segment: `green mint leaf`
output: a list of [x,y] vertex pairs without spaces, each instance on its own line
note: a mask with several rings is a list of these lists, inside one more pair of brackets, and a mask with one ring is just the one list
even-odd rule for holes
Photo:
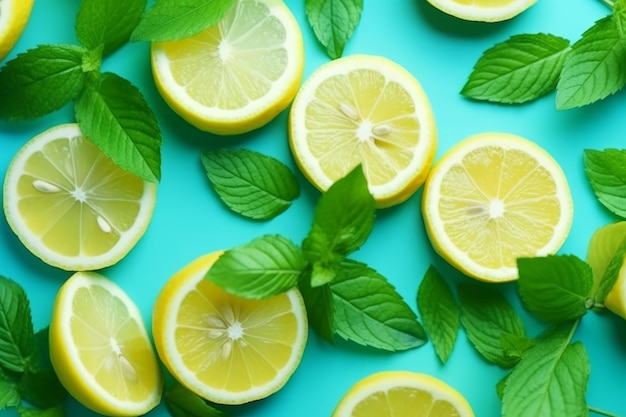
[[296,178],[289,168],[279,161],[273,158],[254,151],[243,149],[233,150],[218,149],[205,151],[201,155],[201,160],[213,188],[221,199],[231,210],[251,219],[267,220],[275,217],[287,209],[293,200],[299,196],[299,186]]
[[405,350],[422,346],[426,341],[426,334],[415,314],[393,287],[386,279],[374,270],[363,264],[355,261],[345,260],[337,271],[337,278],[329,285],[333,294],[334,312],[334,327],[336,334],[347,340],[363,345],[389,351]]
[[299,248],[286,238],[278,235],[265,235],[237,248],[231,249],[223,253],[208,271],[206,278],[212,281],[229,293],[245,298],[260,299],[270,297],[288,290],[296,285],[302,272],[306,268],[306,263]]
[[419,312],[430,341],[432,342],[437,355],[444,364],[448,359],[453,350],[457,337],[460,324],[460,312],[451,289],[438,271],[432,266],[430,266],[423,278],[417,293],[417,304]]
[[502,349],[505,356],[513,359],[514,363],[520,360],[526,351],[535,345],[535,341],[534,340],[522,335],[506,333],[502,333],[500,341]]
[[600,203],[602,204],[613,213],[622,218],[626,218],[626,150],[610,149],[606,149],[602,151],[588,149],[584,151],[584,159],[585,171],[591,186]]
[[43,410],[30,408],[26,408],[18,407],[18,415],[21,417],[64,417],[65,415],[62,407],[57,407],[45,409]]
[[466,331],[468,338],[477,351],[488,361],[504,368],[512,367],[520,360],[506,353],[502,341],[506,334],[525,338],[525,329],[521,319],[507,300],[501,293],[484,285],[472,284],[463,284],[458,287],[458,292],[461,311],[461,322]]
[[307,18],[319,42],[324,46],[329,57],[333,59],[340,58],[349,39],[350,39],[360,20],[363,7],[363,0],[305,0],[305,9]]
[[19,405],[21,401],[21,397],[18,391],[16,381],[6,373],[0,367],[0,410],[3,410],[8,407],[14,407]]
[[0,71],[0,118],[11,120],[21,120],[34,119],[56,111],[76,97],[83,87],[85,78],[85,74],[82,69],[83,57],[86,52],[82,47],[71,45],[41,45],[20,54],[5,64]]
[[305,303],[309,325],[317,334],[330,343],[334,343],[334,305],[333,294],[330,288],[329,284],[313,287],[311,284],[311,272],[308,268],[303,274],[299,282],[299,289],[303,297]]
[[23,372],[26,368],[30,356],[34,350],[33,328],[29,301],[22,287],[13,280],[0,276],[0,367],[13,372]]
[[81,45],[90,50],[102,49],[102,54],[107,55],[119,48],[129,40],[132,32],[137,25],[147,4],[147,0],[82,0],[77,17],[75,26],[77,39]]
[[76,117],[83,133],[120,167],[149,182],[159,182],[161,174],[161,155],[160,151],[162,140],[160,129],[153,113],[139,90],[126,80],[113,73],[104,73],[97,84],[87,86],[79,96],[75,104]]
[[165,405],[173,417],[228,417],[228,414],[215,408],[207,402],[178,383],[174,383],[165,393]]
[[461,94],[474,99],[510,104],[522,103],[537,99],[556,88],[566,55],[570,49],[568,40],[549,34],[540,33],[516,35],[485,51],[483,55],[477,62],[468,80],[462,89]]
[[502,417],[569,416],[584,416],[586,411],[585,394],[590,373],[589,359],[583,345],[579,342],[570,345],[570,341],[575,327],[561,326],[549,331],[540,337],[535,346],[527,352],[506,380],[503,395]]
[[518,259],[519,278],[518,283],[518,292],[525,307],[538,318],[550,322],[560,322],[580,318],[588,311],[593,283],[593,278],[591,268],[587,263],[572,255],[552,255],[547,257],[525,258]]
[[[306,259],[313,264],[319,264],[324,268],[332,271],[344,258],[358,249],[365,243],[373,227],[376,209],[374,200],[367,187],[367,181],[360,165],[347,175],[333,184],[320,198],[315,209],[313,223],[308,235],[304,240],[302,246]],[[322,285],[332,280],[335,275],[331,273],[323,275],[314,274],[312,278],[314,285]]]
[[583,34],[582,38],[573,45],[572,49],[568,54],[557,87],[556,103],[557,109],[562,110],[587,105],[605,98],[621,89],[626,83],[626,41],[622,24],[614,15],[610,15],[598,21]]
[[171,41],[186,38],[197,34],[221,21],[237,0],[157,0],[155,4],[145,13],[131,36],[132,41]]
[[593,299],[598,303],[602,303],[607,294],[611,290],[618,278],[619,274],[626,252],[626,221],[620,221],[600,228],[594,233],[589,243],[587,257],[587,262],[590,266],[593,274]]

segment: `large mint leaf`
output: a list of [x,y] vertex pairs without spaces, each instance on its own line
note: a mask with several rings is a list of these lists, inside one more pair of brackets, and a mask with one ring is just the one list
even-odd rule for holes
[[615,214],[626,219],[626,150],[616,149],[606,149],[601,151],[597,150],[586,149],[584,152],[584,159],[585,171],[591,186],[600,203]]
[[539,98],[556,88],[566,55],[570,49],[569,41],[563,38],[549,34],[540,33],[515,35],[487,50],[477,62],[468,80],[462,89],[461,94],[474,99],[503,103],[523,103]]
[[366,265],[355,261],[346,260],[340,266],[335,279],[330,285],[334,302],[334,326],[336,334],[345,339],[367,346],[390,351],[406,350],[423,345],[426,341],[426,334],[415,314],[393,287],[385,278]]
[[165,391],[165,405],[173,417],[229,417],[226,413],[217,409],[195,394],[191,392],[178,383],[175,383]]
[[161,145],[162,141],[161,132],[154,114],[148,105],[140,91],[128,81],[113,73],[104,73],[98,83],[86,87],[77,100],[75,106],[76,117],[83,133],[120,167],[150,182],[159,182],[161,174]]
[[326,51],[330,58],[335,59],[341,57],[348,40],[350,39],[360,20],[363,7],[363,0],[305,0],[305,8],[307,17],[310,25],[313,29],[318,40],[326,49]]
[[5,64],[0,71],[0,118],[11,120],[19,120],[34,119],[56,111],[76,97],[83,87],[85,79],[85,74],[83,70],[83,58],[87,52],[84,48],[72,45],[41,45],[20,54]]
[[33,328],[29,301],[22,287],[13,280],[0,276],[0,367],[10,371],[19,372],[24,372],[34,348],[33,333]]

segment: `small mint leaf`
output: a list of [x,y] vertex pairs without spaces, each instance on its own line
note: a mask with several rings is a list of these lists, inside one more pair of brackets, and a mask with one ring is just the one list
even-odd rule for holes
[[584,152],[584,162],[586,175],[593,190],[600,203],[613,213],[623,218],[626,218],[626,150],[614,149],[605,149],[601,151],[597,150],[586,149]]
[[99,84],[87,86],[77,99],[75,106],[76,117],[83,133],[120,167],[147,181],[159,182],[161,173],[161,156],[160,149],[162,141],[161,133],[155,116],[139,90],[126,80],[113,73],[103,73]]
[[21,398],[17,388],[17,384],[13,378],[8,375],[0,368],[0,410],[3,410],[8,407],[14,407],[19,405],[21,401]]
[[314,263],[312,266],[312,271],[310,284],[312,287],[316,287],[324,285],[329,283],[333,281],[337,274],[337,265],[332,266],[328,266],[322,263]]
[[265,235],[237,248],[231,249],[223,253],[208,271],[206,278],[212,281],[229,293],[245,298],[260,299],[267,298],[286,291],[295,286],[306,265],[299,248],[286,238],[278,235]]
[[299,194],[299,188],[297,180],[292,172],[280,161],[260,153],[244,149],[235,150],[219,149],[202,152],[201,160],[211,184],[220,198],[231,210],[251,219],[267,220],[275,217],[287,209],[291,203]]
[[474,99],[510,104],[524,103],[538,98],[555,89],[567,53],[570,49],[568,40],[549,34],[540,33],[516,35],[484,52],[483,56],[478,60],[468,80],[460,93]]
[[531,348],[536,344],[534,340],[522,335],[507,333],[502,333],[500,341],[503,353],[507,357],[511,358],[515,362],[519,361],[527,350]]
[[221,21],[237,0],[157,0],[155,4],[144,14],[131,36],[132,41],[173,41],[193,36],[214,25]]
[[11,120],[21,120],[34,119],[56,111],[76,97],[83,87],[85,78],[82,66],[86,50],[78,46],[70,45],[40,45],[33,49],[30,49],[7,62],[0,71],[0,118]]
[[352,36],[360,20],[363,7],[363,0],[305,0],[305,8],[307,18],[319,42],[324,46],[329,57],[333,59],[341,57],[348,41]]
[[165,405],[173,417],[228,417],[228,414],[217,409],[207,402],[178,383],[174,383],[174,385],[167,389],[165,393]]
[[15,372],[25,372],[29,358],[34,349],[33,328],[29,301],[22,287],[13,280],[0,276],[0,368]]
[[308,269],[303,274],[299,282],[299,288],[304,300],[309,324],[317,334],[330,343],[334,343],[334,313],[333,294],[329,285],[324,285],[313,287],[311,284],[311,273]]

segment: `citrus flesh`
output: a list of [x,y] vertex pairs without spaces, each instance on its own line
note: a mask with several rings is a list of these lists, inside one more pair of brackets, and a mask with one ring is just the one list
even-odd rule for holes
[[0,62],[6,57],[18,41],[30,17],[34,0],[0,0]]
[[341,399],[333,412],[332,417],[390,417],[401,416],[424,417],[473,417],[474,414],[469,404],[459,392],[442,381],[426,374],[403,371],[384,371],[369,376],[356,383]]
[[461,19],[470,21],[489,22],[497,22],[510,19],[518,15],[533,5],[538,0],[428,0],[429,3],[443,12]]
[[101,414],[112,416],[136,416],[145,414],[160,402],[163,382],[159,364],[138,308],[119,286],[100,274],[93,272],[76,272],[63,284],[55,299],[50,326],[50,356],[52,364],[61,382],[70,394],[85,406]]
[[543,256],[557,252],[569,233],[573,216],[573,203],[566,177],[557,162],[544,150],[532,142],[518,136],[502,133],[485,133],[472,136],[453,147],[434,166],[425,183],[422,202],[422,211],[427,234],[435,250],[447,261],[468,276],[487,282],[502,282],[518,279],[517,258]]
[[405,201],[422,185],[435,157],[437,141],[435,121],[429,101],[419,82],[405,69],[396,63],[382,57],[367,55],[355,55],[337,59],[321,66],[305,82],[294,99],[289,117],[289,137],[292,154],[300,169],[313,185],[324,191],[358,165],[362,165],[369,187],[378,207],[387,207]]
[[282,0],[238,0],[224,18],[216,25],[195,36],[177,41],[153,43],[151,51],[152,69],[157,88],[169,106],[184,119],[202,130],[225,135],[245,133],[265,125],[289,105],[299,87],[304,67],[304,49],[302,35],[296,20]]
[[17,236],[31,252],[49,264],[67,270],[73,271],[98,269],[114,264],[128,253],[144,233],[150,221],[154,209],[156,194],[156,185],[145,181],[118,167],[82,134],[77,124],[64,124],[47,130],[27,142],[11,161],[4,182],[4,211],[9,224]]
[[299,364],[305,347],[308,331],[305,307],[301,295],[295,288],[276,296],[261,300],[242,299],[229,294],[204,277],[211,266],[222,253],[218,252],[200,257],[176,273],[166,284],[160,293],[154,307],[152,329],[158,354],[170,373],[184,386],[201,397],[214,403],[229,404],[240,404],[267,397],[284,386]]

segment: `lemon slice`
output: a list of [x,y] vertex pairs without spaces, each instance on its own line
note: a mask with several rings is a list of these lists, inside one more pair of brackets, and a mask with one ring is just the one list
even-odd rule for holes
[[460,393],[442,381],[428,375],[403,371],[385,371],[368,376],[355,384],[341,399],[331,417],[391,417],[400,416],[423,417],[473,417],[474,414],[469,404]]
[[219,256],[217,252],[199,258],[182,269],[171,278],[159,294],[154,308],[152,329],[158,354],[172,375],[184,386],[201,397],[214,403],[229,404],[241,404],[266,397],[279,390],[289,379],[299,364],[306,344],[308,328],[304,302],[297,288],[265,300],[242,299],[229,294],[204,277],[211,266]]
[[520,14],[534,4],[538,0],[428,0],[428,2],[438,9],[448,14],[464,20],[486,22],[497,22],[510,19]]
[[422,204],[422,210],[427,233],[436,251],[451,264],[467,275],[488,282],[514,281],[518,277],[517,258],[543,256],[557,252],[569,233],[573,216],[573,203],[566,177],[557,162],[544,150],[532,142],[517,136],[503,133],[485,133],[470,137],[450,149],[433,168],[424,186]]
[[407,71],[399,65],[385,58],[367,55],[354,55],[335,60],[325,64],[316,70],[301,87],[293,103],[289,118],[290,147],[298,166],[315,187],[323,191],[348,173],[358,164],[362,164],[369,188],[379,208],[400,203],[410,197],[423,183],[434,159],[437,139],[434,119],[428,99],[419,82]]
[[85,406],[101,414],[111,416],[136,416],[145,414],[160,402],[163,382],[159,364],[146,330],[140,311],[124,291],[110,280],[94,272],[76,272],[62,286],[55,299],[50,326],[50,356],[53,367],[60,380],[70,394]]
[[82,134],[77,124],[64,124],[47,130],[27,142],[15,156],[8,168],[4,183],[4,211],[9,225],[25,246],[34,254],[50,265],[73,271],[98,269],[114,264],[128,253],[144,233],[150,221],[154,209],[156,194],[156,185],[145,181],[118,167]]
[[0,0],[0,62],[4,59],[15,45],[20,37],[30,17],[34,0]]
[[265,125],[289,105],[299,87],[304,67],[304,49],[302,35],[296,20],[282,0],[239,0],[218,24],[195,36],[179,41],[153,43],[151,53],[153,74],[158,90],[172,109],[188,122],[202,130],[225,135],[245,133]]

